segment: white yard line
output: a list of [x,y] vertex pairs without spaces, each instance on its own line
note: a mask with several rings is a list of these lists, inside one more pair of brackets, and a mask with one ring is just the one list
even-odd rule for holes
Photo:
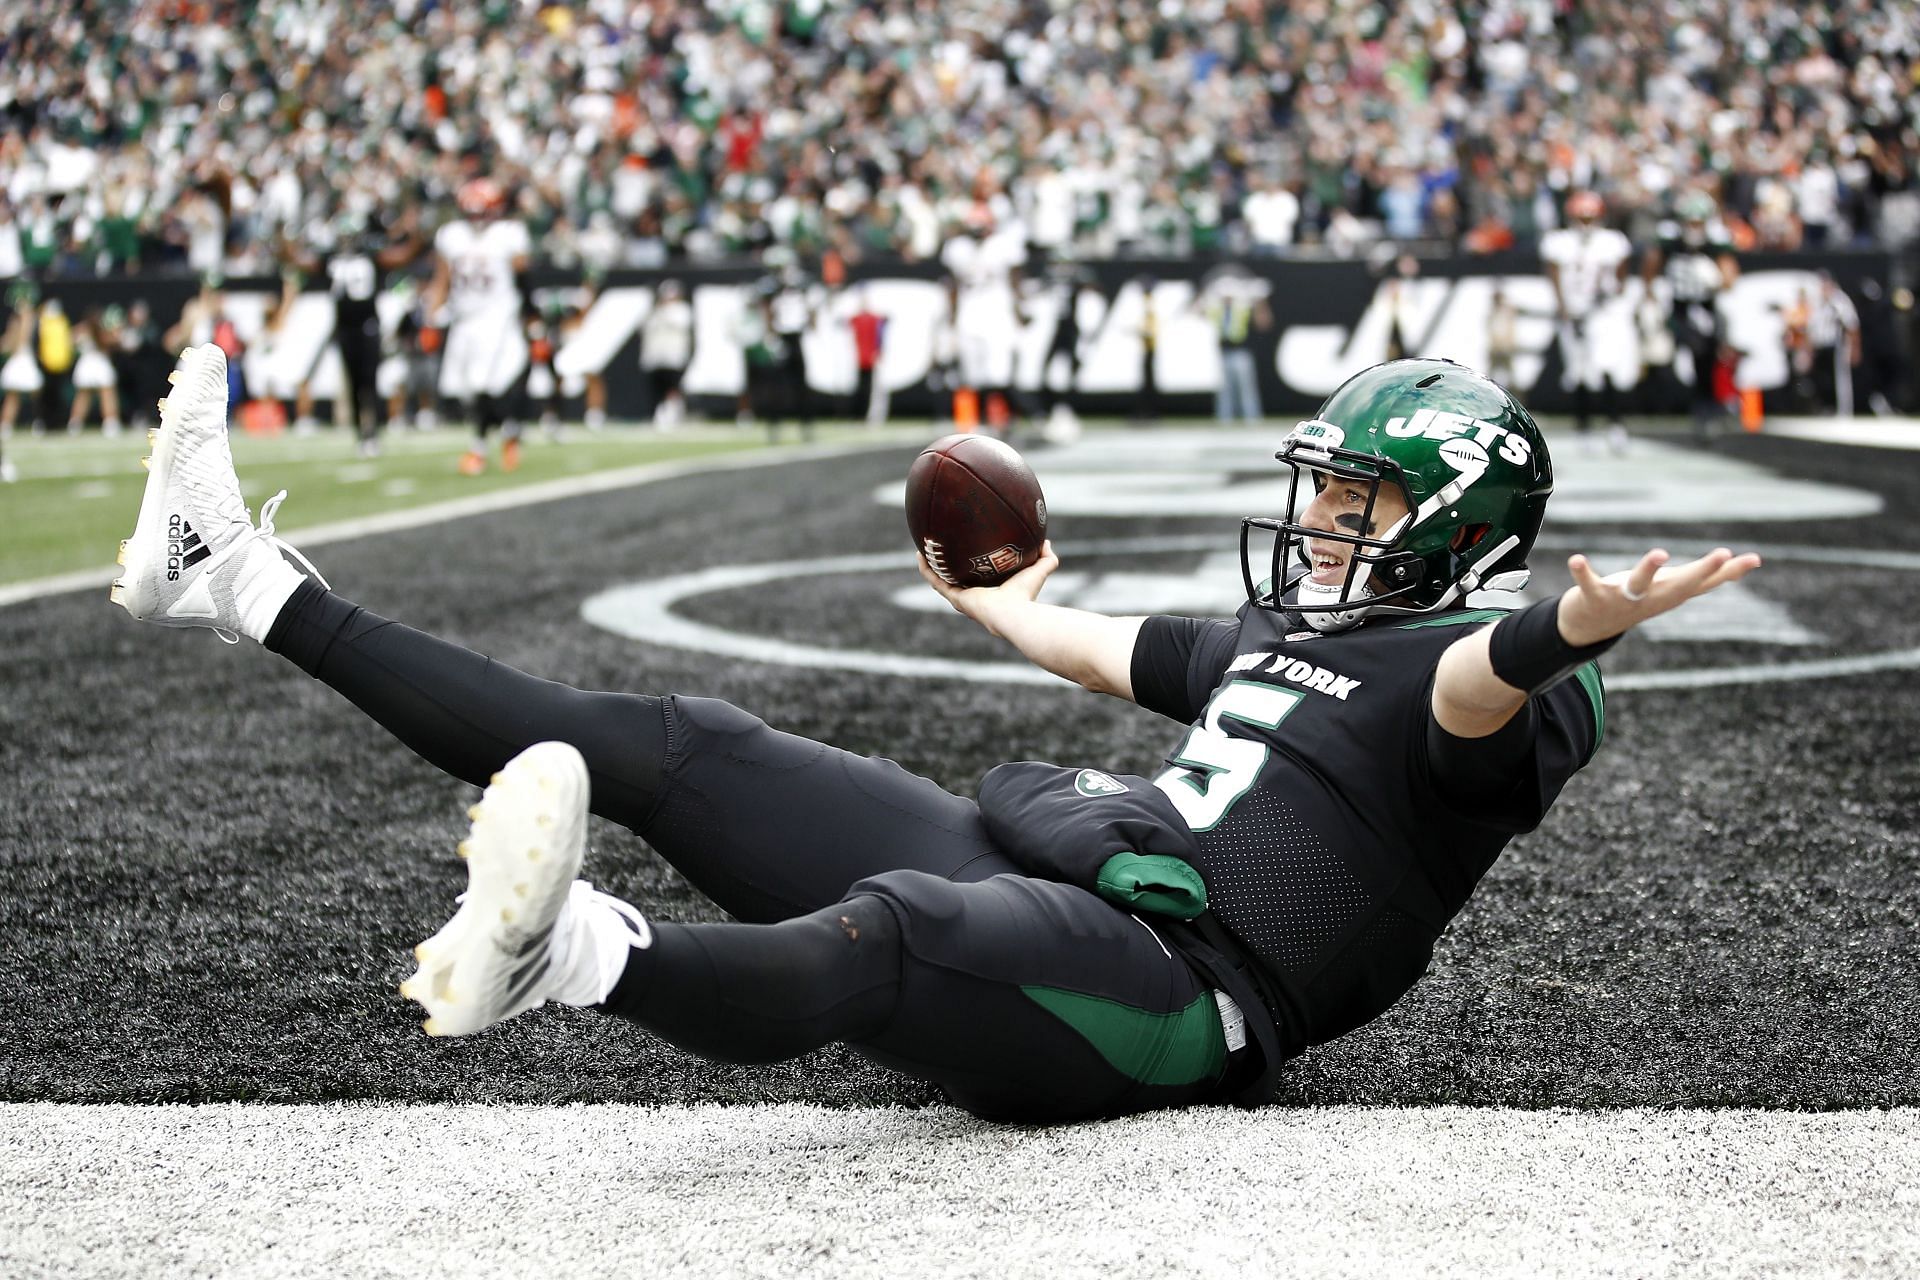
[[[646,464],[566,478],[375,515],[288,530],[288,539],[303,548],[436,524],[461,518],[584,495],[628,488],[704,472],[752,468],[850,454],[912,442],[926,434],[919,431],[887,431],[870,439],[845,443],[779,446],[675,461]],[[120,572],[109,565],[0,586],[0,607],[78,590],[107,587]],[[131,530],[136,512],[127,511],[127,528]]]
[[1912,450],[1920,449],[1920,421],[1910,418],[1857,418],[1768,418],[1763,427],[1765,434],[1825,443],[1864,447]]
[[257,1105],[187,1107],[0,1105],[0,1273],[70,1277],[527,1275],[932,1277],[1387,1276],[1911,1276],[1920,1272],[1920,1112],[1550,1111],[1463,1109],[1196,1110],[1054,1129],[992,1128],[944,1107],[919,1111],[768,1107]]

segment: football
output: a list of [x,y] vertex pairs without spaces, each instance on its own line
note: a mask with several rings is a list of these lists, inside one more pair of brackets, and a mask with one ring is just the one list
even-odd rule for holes
[[935,441],[918,456],[907,475],[905,504],[908,527],[915,545],[937,575],[950,585],[962,587],[993,586],[1038,560],[1046,536],[1047,508],[1036,476],[1018,452],[1000,440],[984,435],[954,434]]

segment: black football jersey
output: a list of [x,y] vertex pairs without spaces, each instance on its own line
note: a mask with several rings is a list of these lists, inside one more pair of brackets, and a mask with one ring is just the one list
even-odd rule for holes
[[1664,263],[1663,271],[1675,306],[1709,304],[1726,289],[1719,261],[1722,256],[1733,253],[1732,241],[1723,228],[1715,224],[1698,242],[1690,242],[1673,226],[1662,227],[1661,249]]
[[335,301],[337,331],[360,333],[377,336],[379,330],[377,314],[377,298],[382,286],[384,273],[377,256],[383,246],[383,237],[377,229],[370,229],[360,235],[341,243],[324,263],[330,291]]
[[1569,777],[1591,757],[1604,730],[1602,687],[1594,663],[1535,699],[1531,747],[1519,766],[1468,796],[1443,783],[1429,759],[1430,699],[1437,663],[1448,645],[1501,612],[1464,609],[1426,618],[1377,618],[1344,633],[1322,634],[1304,628],[1297,617],[1247,605],[1233,622],[1161,617],[1147,619],[1136,645],[1131,671],[1138,704],[1191,725],[1154,782],[1174,800],[1197,836],[1211,914],[1258,966],[1273,999],[1283,1047],[1290,1054],[1341,1035],[1385,1011],[1426,971],[1434,943],[1513,834],[1537,826]]

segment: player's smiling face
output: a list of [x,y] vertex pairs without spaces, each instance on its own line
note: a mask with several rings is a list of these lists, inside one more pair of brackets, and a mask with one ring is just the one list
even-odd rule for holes
[[[1368,503],[1371,484],[1314,471],[1315,495],[1298,521],[1307,528],[1375,538],[1409,512],[1405,501],[1393,487],[1380,485],[1369,514]],[[1345,583],[1348,565],[1357,548],[1352,543],[1322,539],[1307,539],[1306,546],[1313,583],[1336,588]]]

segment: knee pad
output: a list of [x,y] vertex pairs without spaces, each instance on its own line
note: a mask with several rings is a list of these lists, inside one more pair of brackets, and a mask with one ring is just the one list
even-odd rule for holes
[[903,933],[902,922],[894,907],[879,895],[860,890],[824,913],[838,929],[846,942],[887,945],[898,941]]
[[715,734],[732,735],[751,733],[767,727],[763,720],[722,699],[673,695],[667,701],[675,720],[688,727]]
[[[774,729],[759,718],[721,699],[677,696],[665,698],[670,774],[696,778],[709,787],[721,787],[731,802],[748,803],[771,784],[788,785],[797,783],[799,771],[827,756],[833,749],[821,743]],[[786,777],[777,779],[768,777],[769,770]]]
[[790,1019],[808,1009],[821,1012],[838,1007],[858,992],[894,983],[898,976],[901,926],[892,909],[877,896],[857,895],[804,916],[753,928],[730,927],[709,934],[705,960],[727,994],[730,1006],[754,1015]]
[[866,896],[885,901],[897,913],[926,919],[949,919],[959,915],[962,892],[951,880],[928,872],[902,868],[863,878],[849,889],[847,897]]
[[974,943],[981,942],[963,922],[966,911],[967,891],[941,876],[918,870],[899,869],[864,878],[849,888],[847,900],[872,902],[889,912],[898,929],[903,954],[966,972],[973,971],[967,956]]

